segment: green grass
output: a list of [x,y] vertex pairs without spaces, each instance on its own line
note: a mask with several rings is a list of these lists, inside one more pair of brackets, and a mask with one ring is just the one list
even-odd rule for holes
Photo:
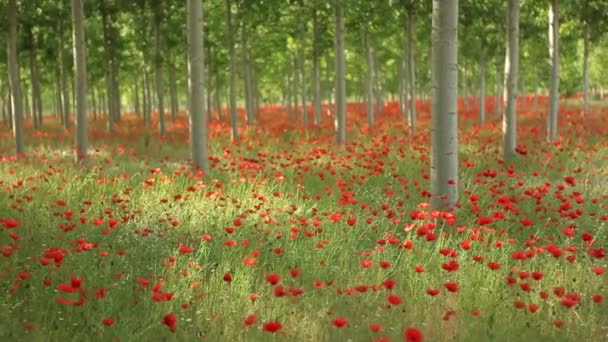
[[[289,133],[251,134],[245,142],[234,146],[223,140],[213,142],[212,154],[220,160],[204,180],[188,172],[186,144],[180,140],[146,145],[144,137],[128,141],[125,134],[92,141],[101,151],[92,155],[86,168],[75,167],[63,144],[46,137],[36,141],[45,146],[27,160],[0,162],[0,217],[18,220],[21,226],[0,233],[0,246],[19,245],[10,256],[0,256],[0,339],[34,341],[187,341],[200,340],[216,341],[370,341],[383,336],[402,341],[404,328],[417,327],[428,341],[572,341],[603,341],[608,335],[608,306],[592,301],[592,295],[607,295],[606,274],[594,275],[592,267],[606,267],[606,258],[592,258],[580,235],[585,231],[594,235],[594,249],[608,246],[606,213],[608,167],[606,137],[589,133],[578,142],[574,125],[564,123],[562,148],[546,144],[528,128],[541,125],[542,119],[531,117],[522,119],[521,143],[526,144],[530,155],[518,157],[511,169],[499,162],[501,154],[496,127],[462,140],[460,160],[474,161],[474,167],[461,166],[461,208],[455,212],[456,222],[453,226],[440,219],[413,220],[409,214],[429,200],[420,195],[428,186],[428,143],[414,144],[402,129],[388,123],[371,137],[354,135],[346,149],[334,148],[330,140],[300,140],[290,145]],[[557,258],[544,251],[523,262],[511,258],[514,251],[533,251],[531,234],[538,238],[533,245],[544,249],[548,244],[579,249]],[[56,304],[57,297],[79,299],[79,293],[61,293],[57,285],[70,282],[71,275],[84,278],[81,291],[87,300],[80,306]],[[277,272],[285,289],[302,289],[302,294],[278,297],[264,276]],[[39,264],[46,250],[57,246],[67,251],[60,267]],[[574,308],[565,308],[553,291],[557,286],[582,297]],[[583,214],[578,218],[564,218],[558,211],[561,195]],[[173,293],[170,301],[154,302],[151,288],[163,278],[162,292]],[[417,235],[418,227],[435,222],[435,242]],[[524,192],[551,184],[540,205]],[[479,228],[477,216],[490,216],[501,211],[506,217]],[[175,334],[160,322],[169,311],[178,316]],[[277,320],[284,326],[275,335],[262,331],[262,323]],[[519,279],[519,271],[544,273],[542,280]],[[442,270],[442,264],[457,259],[461,267],[455,273]],[[506,211],[498,200],[509,196],[519,211]],[[340,204],[341,190],[353,194],[357,204]],[[263,165],[261,172],[248,171],[242,157],[258,160],[249,165]],[[588,125],[607,127],[605,117],[594,115]],[[343,329],[332,326],[332,318],[347,317],[348,323]],[[565,237],[561,229],[576,224],[576,237]],[[449,293],[443,286],[447,282],[459,283],[459,293]],[[404,303],[391,306],[387,299],[390,293],[398,295]],[[468,196],[477,194],[480,213],[475,213]],[[246,328],[243,318],[253,313],[258,321]],[[454,259],[440,254],[445,248],[459,253]],[[255,266],[246,266],[242,260],[258,255]],[[573,188],[562,181],[569,174],[577,180]],[[193,248],[189,254],[179,254],[179,243]],[[488,169],[498,172],[495,178],[478,176]],[[435,298],[425,294],[428,287],[441,290]],[[389,278],[396,282],[391,291],[381,284]],[[535,222],[525,229],[519,222],[523,217]],[[3,138],[0,151],[9,151],[11,143]],[[382,331],[374,334],[368,325],[382,324]],[[74,229],[64,233],[58,226],[73,223]],[[501,269],[490,270],[488,261],[500,262]],[[101,321],[108,316],[116,322],[108,328]],[[408,239],[415,244],[411,249],[398,247]],[[96,298],[95,293],[102,288],[108,289],[104,298]],[[572,198],[575,190],[585,202],[578,204]],[[330,214],[342,213],[339,222],[331,222]],[[119,220],[116,228],[107,228],[109,219]],[[506,285],[509,274],[518,280],[513,286]],[[526,309],[514,308],[514,301],[524,301]],[[462,240],[471,240],[471,249],[462,249]],[[528,310],[532,302],[541,308],[534,314]],[[298,268],[302,272],[294,279],[288,271]],[[531,284],[531,292],[521,290],[520,283]],[[146,278],[151,284],[142,287],[137,279]],[[19,280],[19,272],[27,272],[30,278]],[[540,299],[541,290],[549,293],[549,299]],[[372,267],[362,267],[361,261],[372,261]],[[386,269],[379,266],[381,260],[391,263]],[[223,281],[226,273],[232,274],[232,282]],[[408,224],[417,224],[414,230],[404,231]],[[414,266],[423,266],[426,272],[417,273]],[[104,220],[100,227],[92,223],[97,218]],[[51,286],[42,285],[44,278],[53,281]],[[559,319],[565,323],[560,329],[554,325]],[[236,241],[235,247],[225,246],[226,241]],[[473,261],[474,256],[483,256],[482,262]],[[77,251],[89,242],[89,250]],[[24,324],[33,324],[33,329],[24,329]],[[119,146],[128,147],[121,156]],[[456,313],[444,320],[447,311]],[[463,132],[473,129],[465,123]],[[351,227],[348,217],[357,219]],[[8,234],[20,234],[16,241]],[[575,255],[573,263],[565,257]]]

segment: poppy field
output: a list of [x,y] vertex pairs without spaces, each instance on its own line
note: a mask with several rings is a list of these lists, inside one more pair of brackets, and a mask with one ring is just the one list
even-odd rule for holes
[[460,205],[454,212],[436,212],[429,210],[430,146],[430,102],[419,101],[419,133],[411,136],[395,103],[387,103],[372,130],[366,126],[364,104],[352,103],[348,106],[347,144],[336,147],[333,120],[325,112],[322,127],[303,127],[279,107],[263,107],[256,126],[241,127],[241,142],[230,143],[230,123],[210,120],[210,173],[194,172],[189,162],[187,118],[183,115],[169,125],[166,138],[144,129],[139,117],[127,114],[110,134],[101,120],[90,122],[91,153],[84,165],[73,164],[73,134],[51,118],[43,132],[26,125],[27,157],[15,160],[9,134],[4,130],[0,136],[0,335],[2,341],[280,341],[602,341],[608,339],[608,282],[606,250],[608,243],[608,107],[596,102],[584,116],[576,102],[561,103],[558,141],[545,142],[547,99],[520,98],[517,157],[513,162],[502,161],[500,118],[493,116],[480,128],[476,121],[478,103],[460,104],[459,123]]

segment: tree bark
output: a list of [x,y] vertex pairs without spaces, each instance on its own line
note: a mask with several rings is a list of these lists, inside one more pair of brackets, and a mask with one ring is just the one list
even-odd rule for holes
[[172,121],[175,122],[178,114],[179,109],[178,100],[177,83],[176,79],[175,68],[173,65],[168,66],[169,77],[170,95],[171,117]]
[[408,64],[408,85],[407,89],[409,90],[409,121],[410,133],[415,136],[417,127],[416,94],[416,80],[415,47],[414,35],[415,29],[414,14],[408,14],[407,26],[408,38],[407,42]]
[[246,121],[247,125],[252,125],[254,118],[254,113],[252,96],[251,69],[248,51],[248,29],[245,23],[242,28],[241,37],[241,48],[243,68],[245,97]]
[[479,110],[479,122],[480,126],[484,125],[486,116],[485,95],[486,80],[485,73],[485,44],[483,38],[480,43],[479,67],[480,87],[479,91],[480,91],[479,95],[480,99]]
[[70,102],[68,78],[68,74],[66,64],[66,60],[64,44],[64,23],[62,19],[59,19],[59,63],[60,67],[61,97],[62,113],[63,115],[62,120],[64,128],[66,129],[70,127],[70,115],[71,109]]
[[313,85],[313,102],[314,124],[315,126],[319,126],[322,120],[321,115],[322,109],[321,105],[322,101],[320,81],[320,64],[319,41],[319,29],[317,9],[313,8],[312,12],[313,28]]
[[336,89],[336,115],[335,124],[337,133],[336,138],[337,144],[340,145],[345,144],[346,134],[345,126],[346,122],[346,96],[345,73],[344,37],[344,18],[342,5],[336,0],[336,22],[335,39]]
[[589,109],[589,49],[590,31],[589,24],[585,23],[584,26],[584,41],[583,64],[583,112],[584,114],[588,113]]
[[435,210],[450,210],[454,208],[458,200],[458,143],[457,120],[458,74],[457,54],[458,20],[458,1],[433,0],[432,31],[432,135],[431,186],[431,207]]
[[515,150],[517,143],[516,129],[517,123],[517,84],[519,57],[519,20],[520,0],[508,0],[507,27],[507,39],[505,69],[505,89],[506,109],[503,118],[503,145],[504,159],[508,160],[515,156]]
[[366,29],[363,34],[365,34],[363,38],[365,46],[367,62],[367,76],[365,84],[366,93],[367,111],[367,115],[368,127],[371,128],[374,126],[374,91],[373,87],[375,80],[375,75],[373,53],[373,49],[370,42],[369,32]]
[[30,68],[32,91],[32,103],[34,122],[34,127],[37,129],[41,129],[43,120],[42,115],[43,110],[42,105],[41,89],[40,82],[40,77],[38,67],[36,52],[37,49],[36,38],[33,33],[31,26],[28,33],[30,41],[32,45],[30,53]]
[[307,127],[309,123],[308,110],[307,87],[305,67],[305,61],[303,41],[300,41],[300,51],[298,52],[299,62],[299,68],[296,69],[299,70],[300,91],[302,106],[302,115],[303,123],[304,127]]
[[552,0],[548,13],[549,19],[549,52],[552,63],[550,91],[550,104],[548,121],[547,138],[549,142],[553,142],[557,137],[558,121],[559,99],[560,66],[559,51],[559,21],[558,0]]
[[495,78],[495,104],[494,113],[496,116],[501,115],[502,107],[502,101],[500,85],[501,83],[501,77],[499,63],[496,63]]
[[75,70],[76,74],[75,82],[76,96],[76,134],[75,138],[76,142],[76,162],[81,162],[86,158],[88,141],[87,126],[87,105],[86,101],[87,91],[87,85],[85,40],[84,15],[82,0],[72,0],[73,45]]
[[234,33],[232,19],[232,4],[231,0],[226,0],[226,15],[227,37],[229,50],[230,78],[229,104],[230,108],[231,128],[231,139],[234,143],[239,140],[236,96],[236,53],[234,43]]
[[205,96],[204,83],[204,55],[203,32],[203,11],[202,2],[198,0],[188,0],[188,46],[189,66],[190,104],[190,130],[191,156],[194,166],[206,174],[209,172],[208,157],[208,143],[207,139],[208,133],[207,128],[208,122],[206,113],[204,111]]
[[166,136],[166,128],[164,104],[164,94],[162,66],[163,62],[162,53],[162,41],[163,39],[161,26],[163,13],[162,2],[157,2],[154,17],[155,39],[155,79],[157,98],[157,111],[159,119],[159,132],[161,136]]
[[13,137],[15,141],[15,149],[17,157],[25,153],[23,131],[23,113],[21,87],[19,72],[18,46],[17,43],[17,20],[18,12],[16,0],[8,0],[8,20],[7,47],[7,57],[9,76],[9,81],[11,92]]
[[333,100],[333,94],[335,85],[332,79],[331,66],[332,63],[330,54],[329,53],[326,55],[325,66],[327,89],[327,116],[334,117],[335,111]]
[[134,111],[135,115],[140,116],[142,112],[141,110],[141,106],[139,92],[139,83],[137,78],[136,78],[133,85],[133,91]]
[[143,84],[142,88],[143,94],[143,110],[144,124],[146,128],[149,128],[151,124],[152,100],[152,93],[150,81],[150,76],[147,69],[147,53],[144,52],[143,64],[142,69]]

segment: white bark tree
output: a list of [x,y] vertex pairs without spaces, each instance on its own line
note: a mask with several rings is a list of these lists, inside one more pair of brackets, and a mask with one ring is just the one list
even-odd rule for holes
[[234,32],[232,20],[232,0],[226,0],[226,25],[229,54],[230,73],[229,100],[231,124],[231,137],[232,141],[238,141],[239,139],[238,131],[236,93],[236,53],[234,43]]
[[558,120],[559,100],[560,67],[559,48],[559,19],[558,0],[551,0],[551,1],[548,13],[549,29],[549,53],[552,65],[551,72],[550,93],[549,104],[550,106],[549,111],[547,131],[547,140],[552,143],[557,137]]
[[343,9],[341,0],[335,1],[336,7],[335,20],[336,20],[335,43],[335,54],[336,76],[336,128],[337,134],[336,136],[338,145],[342,145],[345,141],[346,97],[345,72],[344,34],[344,22]]
[[510,159],[515,155],[515,151],[517,140],[516,134],[517,118],[517,84],[519,57],[519,20],[520,0],[509,0],[507,6],[507,40],[505,64],[505,84],[504,88],[506,104],[505,112],[503,116],[503,150],[505,159]]
[[584,29],[583,38],[584,42],[583,55],[583,113],[586,114],[589,110],[589,50],[590,32],[590,28],[588,23],[584,23]]
[[204,80],[204,57],[203,34],[203,9],[201,0],[188,0],[187,5],[188,26],[187,30],[188,34],[189,80],[190,100],[190,133],[191,157],[195,167],[201,170],[206,174],[209,170],[208,159],[208,117],[205,112],[204,103],[205,103]]
[[435,210],[449,210],[454,208],[458,200],[458,138],[457,125],[458,67],[457,60],[458,26],[458,0],[447,1],[441,0],[433,0],[432,29],[432,139],[431,182],[431,207]]
[[76,162],[81,162],[86,158],[88,141],[87,126],[87,83],[86,60],[85,41],[84,14],[82,0],[71,0],[72,10],[73,38],[73,50],[75,70],[76,108],[76,129],[75,133],[76,149],[76,154],[75,156]]
[[7,55],[9,78],[9,82],[11,91],[12,121],[13,136],[15,140],[15,150],[17,155],[21,155],[25,153],[23,130],[23,110],[21,86],[19,71],[19,65],[17,39],[17,22],[18,12],[16,0],[9,0],[8,5],[8,19],[7,50]]

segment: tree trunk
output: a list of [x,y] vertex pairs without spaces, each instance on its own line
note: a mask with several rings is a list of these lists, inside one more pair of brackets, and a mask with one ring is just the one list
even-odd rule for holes
[[519,20],[520,0],[508,0],[507,27],[507,40],[505,70],[505,89],[506,109],[503,118],[503,145],[504,159],[508,160],[514,157],[517,140],[516,134],[517,116],[517,84],[519,57]]
[[171,118],[173,122],[175,122],[179,111],[178,100],[177,83],[176,79],[175,68],[172,64],[168,66],[169,78],[170,94]]
[[313,85],[312,83],[313,91],[313,102],[314,124],[315,126],[319,126],[321,123],[321,115],[322,109],[321,105],[322,99],[321,93],[320,78],[320,67],[319,44],[320,35],[319,31],[317,9],[313,8],[312,14],[313,26],[313,61],[312,59],[313,67]]
[[584,41],[583,64],[583,114],[588,113],[589,109],[589,51],[589,47],[590,33],[589,24],[584,24]]
[[295,55],[292,58],[292,80],[290,84],[291,94],[292,98],[292,102],[294,114],[293,121],[296,122],[298,121],[299,111],[298,85],[299,76],[297,58]]
[[[408,80],[407,51],[407,29],[405,29],[404,36],[402,40],[401,52],[398,71],[399,75],[399,107],[402,118],[409,126],[410,122],[408,111],[409,106],[407,104],[408,93],[407,84]],[[407,27],[406,21],[407,17],[403,14],[404,22],[404,27]]]
[[202,2],[198,0],[188,0],[187,4],[188,8],[188,46],[189,66],[190,104],[190,128],[191,156],[193,163],[196,168],[202,170],[206,175],[209,171],[208,158],[208,143],[207,139],[208,135],[207,127],[208,123],[206,114],[204,111],[205,96],[204,83],[204,57],[203,32],[203,11]]
[[204,84],[207,84],[206,91],[206,109],[207,119],[209,122],[212,118],[212,112],[213,108],[212,103],[212,89],[211,84],[212,74],[211,69],[212,71],[212,66],[209,61],[210,61],[211,51],[210,44],[207,44],[205,49],[206,53],[206,57],[204,58],[207,62],[206,68],[204,73],[206,78]]
[[[7,102],[8,122],[8,130],[11,131],[13,130],[13,122],[14,118],[13,111],[13,104],[12,106],[13,100],[13,95],[11,89],[10,82],[11,84],[10,73],[10,66],[9,68],[9,83],[7,89]],[[8,44],[8,40],[7,38],[7,42]]]
[[97,119],[99,112],[96,89],[93,85],[92,87],[88,87],[90,90],[90,94],[92,109],[93,116],[93,120],[97,120]]
[[36,129],[40,129],[42,125],[43,118],[42,117],[42,110],[43,112],[42,103],[40,81],[40,77],[38,69],[37,59],[36,54],[37,45],[36,44],[36,40],[31,27],[29,29],[29,38],[31,42],[32,46],[30,57],[30,68],[32,91],[32,102],[34,122],[34,126]]
[[221,84],[220,81],[220,72],[216,70],[214,79],[215,83],[214,96],[214,107],[216,108],[217,112],[217,119],[219,122],[223,121],[222,109],[220,95]]
[[23,113],[21,88],[19,72],[18,46],[17,43],[17,20],[18,12],[16,0],[8,0],[8,20],[7,47],[7,57],[9,76],[9,82],[12,94],[11,96],[12,110],[13,134],[15,142],[15,150],[17,156],[25,154],[23,131]]
[[496,116],[497,116],[501,115],[502,107],[502,100],[500,86],[501,82],[500,77],[501,79],[499,63],[496,63],[495,80],[495,105],[494,112]]
[[66,60],[64,44],[64,24],[62,18],[59,21],[59,62],[60,68],[61,94],[62,116],[63,127],[66,129],[70,127],[70,115],[71,109],[70,102],[68,78],[68,74],[66,64]]
[[231,140],[234,142],[239,141],[237,116],[236,91],[236,54],[233,37],[234,37],[234,33],[232,21],[232,4],[231,0],[226,0],[226,15],[227,37],[229,50],[230,78],[229,107],[230,105],[231,131]]
[[253,99],[251,73],[251,68],[248,51],[248,29],[246,25],[243,25],[241,36],[242,41],[241,43],[243,64],[244,70],[243,69],[244,81],[245,99],[246,117],[246,121],[247,125],[252,125],[254,118]]
[[337,133],[336,138],[338,146],[345,143],[346,135],[345,125],[346,123],[346,96],[345,73],[344,37],[344,18],[342,5],[336,0],[336,24],[335,39],[336,89],[336,115],[335,124]]
[[88,137],[87,130],[87,105],[86,101],[87,91],[87,85],[85,40],[84,17],[82,0],[72,0],[73,45],[75,70],[76,74],[75,80],[76,98],[76,162],[81,162],[86,158],[87,152]]
[[484,40],[481,40],[480,45],[479,75],[480,79],[480,91],[479,95],[480,99],[479,110],[479,122],[480,126],[485,124],[485,119],[486,114],[485,97],[485,89],[486,85],[485,70],[485,47]]
[[158,2],[154,15],[155,39],[155,79],[157,98],[157,111],[159,119],[159,132],[161,136],[166,136],[166,129],[164,105],[163,79],[162,68],[163,61],[162,54],[162,39],[163,39],[161,27],[162,19],[162,6],[161,2]]
[[326,68],[326,79],[327,87],[326,85],[327,91],[327,116],[333,117],[335,113],[333,101],[333,93],[335,85],[332,79],[331,67],[332,61],[329,52],[326,56],[325,64]]
[[3,123],[4,125],[8,125],[8,112],[6,108],[7,101],[5,85],[4,83],[0,83],[2,85],[0,88],[0,110],[2,113],[2,117]]
[[432,122],[431,205],[434,210],[450,210],[454,208],[458,200],[458,143],[457,120],[458,74],[457,60],[458,0],[449,1],[433,0],[432,31]]
[[367,67],[366,92],[367,111],[367,115],[368,127],[371,128],[374,126],[374,97],[373,86],[375,81],[373,51],[370,41],[369,32],[365,30],[363,39],[364,39],[367,61]]
[[303,123],[304,127],[308,127],[309,122],[308,111],[307,87],[305,67],[305,63],[304,48],[302,40],[300,43],[300,51],[298,52],[299,62],[299,68],[297,69],[300,73],[299,77],[300,85],[300,90],[302,106],[302,115]]
[[558,0],[552,0],[550,6],[548,13],[549,19],[549,52],[552,63],[550,90],[550,104],[548,122],[547,138],[549,142],[553,142],[557,137],[558,120],[559,100],[560,65],[559,54],[559,21]]
[[140,116],[142,112],[141,110],[141,106],[139,94],[139,83],[137,79],[138,78],[136,78],[133,85],[133,95],[134,107],[134,111],[135,115]]
[[540,94],[539,79],[538,72],[535,72],[534,77],[534,86],[535,90],[534,99],[534,105],[537,106],[538,106],[539,98]]
[[114,72],[113,61],[112,36],[109,25],[111,20],[108,13],[104,12],[102,15],[102,24],[105,59],[105,65],[106,97],[108,113],[107,112],[108,120],[108,130],[112,131],[116,117],[114,101],[115,101],[115,96],[113,88]]
[[150,81],[150,76],[147,69],[147,62],[146,53],[144,53],[143,64],[142,68],[143,70],[142,74],[143,76],[143,85],[142,87],[144,103],[143,104],[143,108],[144,124],[147,129],[151,126],[152,98],[152,93]]
[[417,125],[416,96],[416,75],[415,52],[415,43],[414,39],[415,25],[413,14],[408,15],[407,26],[408,38],[407,42],[408,64],[408,85],[407,89],[409,89],[409,121],[410,133],[415,136]]

